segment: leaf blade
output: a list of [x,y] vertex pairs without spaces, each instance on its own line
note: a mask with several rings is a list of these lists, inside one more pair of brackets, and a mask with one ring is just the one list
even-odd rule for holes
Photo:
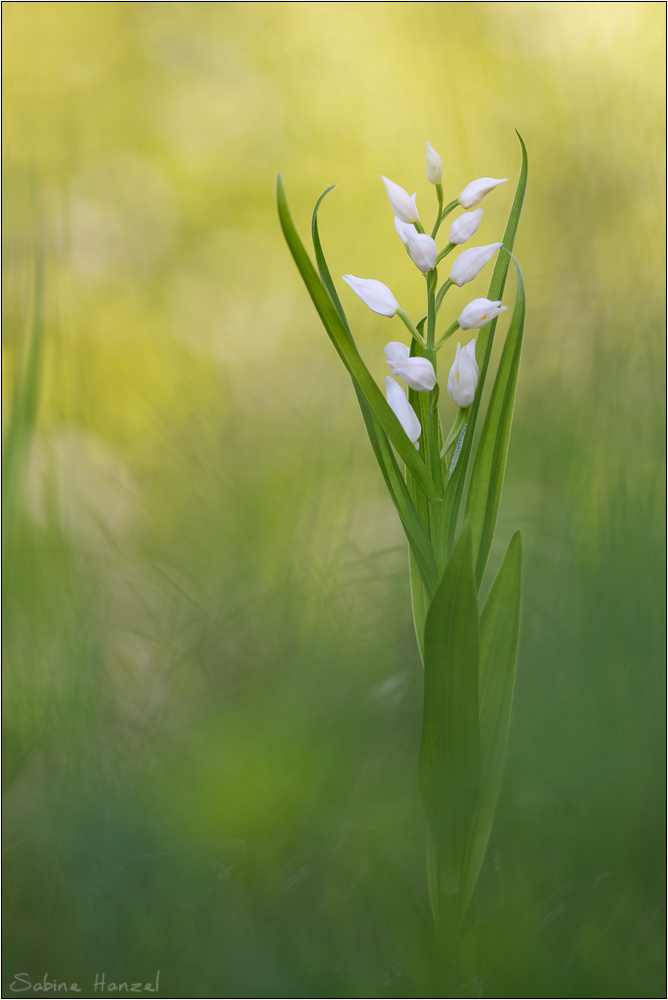
[[340,317],[352,339],[352,333],[344,310],[334,284],[323,252],[319,234],[317,217],[319,209],[326,196],[337,187],[331,184],[320,196],[313,210],[311,227],[312,239],[319,273]]
[[466,513],[471,519],[476,567],[476,585],[480,587],[494,536],[505,475],[523,341],[526,306],[524,283],[519,265],[515,262],[516,280],[515,305],[502,353],[472,472],[467,501]]
[[418,772],[420,793],[431,837],[439,854],[439,884],[435,895],[455,895],[459,892],[470,828],[478,797],[480,777],[480,744],[478,698],[479,668],[479,629],[476,590],[474,581],[470,527],[466,523],[427,613],[425,628],[424,718]]

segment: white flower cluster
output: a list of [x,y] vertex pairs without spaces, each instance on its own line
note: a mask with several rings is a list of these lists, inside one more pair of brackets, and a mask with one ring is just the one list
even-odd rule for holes
[[[436,240],[423,231],[416,203],[416,194],[411,195],[401,186],[381,175],[394,216],[395,229],[418,269],[427,276],[436,268],[439,256]],[[412,356],[409,347],[393,340],[385,346],[386,359],[392,374],[401,378],[414,391],[432,391],[436,383],[435,365],[427,357]],[[426,148],[426,171],[428,181],[437,187],[439,202],[439,215],[434,232],[446,214],[458,205],[467,210],[476,207],[487,194],[508,179],[480,178],[469,183],[454,202],[442,213],[442,186],[443,162],[438,152],[427,141]],[[469,407],[475,398],[479,375],[474,339],[463,348],[458,344],[455,358],[448,377],[447,388],[451,398],[459,408]],[[417,332],[388,287],[376,279],[365,279],[349,274],[342,278],[367,306],[376,313],[390,318],[398,314],[417,338]],[[497,242],[463,251],[452,264],[448,281],[450,285],[462,286],[475,278],[503,244]],[[388,402],[411,441],[418,448],[422,427],[404,391],[394,378],[386,376],[386,393]],[[450,333],[458,326],[463,330],[480,329],[506,309],[500,302],[478,297],[467,304]],[[449,233],[449,247],[441,253],[441,258],[456,245],[463,245],[476,233],[482,221],[483,208],[467,211],[452,222]]]

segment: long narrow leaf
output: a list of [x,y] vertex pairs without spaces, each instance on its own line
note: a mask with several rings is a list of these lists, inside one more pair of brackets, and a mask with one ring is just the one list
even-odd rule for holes
[[335,189],[336,185],[330,185],[319,197],[313,211],[311,229],[316,261],[321,278],[327,289],[338,313],[352,340],[352,332],[331,276],[320,241],[317,216],[320,206],[328,194]]
[[424,718],[418,772],[420,793],[431,837],[439,859],[437,895],[454,896],[460,891],[470,828],[479,794],[480,770],[480,743],[478,697],[479,675],[479,629],[476,590],[474,581],[470,527],[466,523],[427,613],[425,628],[425,654]]
[[415,632],[422,661],[424,665],[424,629],[429,600],[419,569],[411,548],[409,564],[411,603]]
[[519,638],[522,573],[521,535],[518,531],[512,538],[488,596],[480,618],[480,724],[482,767],[482,784],[467,861],[462,900],[462,917],[466,909],[476,883],[490,836],[502,775],[510,721]]
[[425,495],[432,499],[438,499],[439,494],[426,466],[417,453],[394,413],[363,362],[328,292],[317,273],[302,243],[292,220],[281,174],[277,178],[277,200],[280,222],[286,241],[322,322],[338,354],[401,458],[414,475]]
[[[475,399],[470,409],[466,431],[456,468],[447,485],[435,540],[438,564],[452,551],[478,416],[497,323],[496,318],[478,333],[476,353],[480,369],[480,375]],[[528,172],[528,161],[526,147],[521,136],[517,133],[521,149],[521,168],[514,197],[503,238],[503,247],[512,252],[525,194]],[[496,300],[502,297],[510,259],[509,254],[499,251],[488,292],[489,299]]]
[[525,295],[523,279],[519,266],[515,262],[516,280],[515,306],[500,361],[473,468],[467,500],[467,513],[471,519],[476,569],[476,586],[481,584],[494,535],[505,474],[523,340],[525,313]]
[[[429,536],[422,523],[414,505],[404,479],[386,435],[356,383],[354,383],[357,397],[371,444],[389,493],[399,515],[421,580],[431,599],[438,581],[434,552]],[[312,236],[317,265],[321,278],[352,341],[352,333],[329,270],[319,236],[317,217],[320,206],[326,196],[335,188],[334,184],[325,190],[316,203],[312,217]]]

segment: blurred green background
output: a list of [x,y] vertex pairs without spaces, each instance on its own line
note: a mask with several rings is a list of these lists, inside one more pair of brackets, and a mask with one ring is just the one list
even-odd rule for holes
[[[297,222],[306,239],[312,205],[327,183],[339,183],[321,211],[321,235],[335,277],[348,272],[385,281],[416,320],[422,313],[423,284],[395,235],[380,172],[417,194],[423,217],[431,218],[435,199],[423,173],[427,138],[443,155],[446,202],[479,175],[511,178],[486,199],[478,244],[500,239],[520,165],[515,126],[530,150],[530,183],[516,246],[528,289],[528,323],[509,467],[492,563],[517,527],[524,533],[526,582],[518,679],[507,765],[496,823],[472,913],[481,922],[462,997],[663,997],[663,208],[662,204],[664,3],[31,3],[7,2],[4,12],[5,192],[5,995],[16,972],[92,987],[94,977],[150,982],[161,969],[160,994],[175,997],[410,997],[422,995],[381,916],[379,884],[365,847],[371,830],[425,899],[423,824],[416,786],[422,675],[411,623],[405,542],[369,447],[351,386],[323,331],[280,235],[274,203],[274,173],[282,169]],[[373,314],[339,281],[343,303],[374,376],[383,379],[385,341],[403,338],[401,325]],[[486,290],[489,272],[447,296],[443,319]]]

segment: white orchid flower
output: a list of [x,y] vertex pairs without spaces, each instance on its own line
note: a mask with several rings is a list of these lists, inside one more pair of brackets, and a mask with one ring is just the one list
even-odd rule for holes
[[467,213],[454,220],[450,226],[449,242],[460,245],[464,244],[478,229],[481,223],[484,209],[480,208],[473,212]]
[[384,349],[387,362],[393,375],[399,375],[409,387],[417,391],[432,391],[436,382],[436,374],[432,363],[425,357],[411,357],[409,347],[399,342],[389,342]]
[[408,230],[406,232],[408,246],[411,258],[423,274],[434,269],[438,252],[435,240],[427,234],[420,234],[413,227],[409,227],[412,232]]
[[[410,231],[415,233],[415,228],[412,223],[410,224],[404,223],[399,217],[395,215],[394,220],[394,225],[396,230],[404,245],[408,245],[408,237],[407,233]],[[410,197],[415,204],[416,198],[416,192]]]
[[459,326],[462,330],[475,329],[480,329],[487,323],[504,311],[508,308],[502,305],[500,300],[496,301],[492,301],[486,298],[476,298],[466,305],[458,319]]
[[459,204],[465,209],[469,209],[474,207],[482,201],[485,196],[498,186],[507,182],[508,178],[502,179],[497,179],[488,177],[484,177],[473,181],[468,184],[461,193],[458,198]]
[[402,187],[382,175],[380,176],[385,185],[390,205],[395,215],[403,222],[408,224],[420,221],[415,202]]
[[503,244],[499,242],[480,247],[472,248],[463,252],[455,261],[449,276],[450,281],[460,287],[477,276],[480,271],[493,256]]
[[389,288],[380,281],[373,279],[364,279],[350,275],[343,275],[343,279],[371,310],[376,313],[390,318],[394,316],[400,307]]
[[426,172],[428,181],[434,185],[438,185],[442,182],[443,164],[442,159],[438,152],[434,149],[429,141],[426,141]]
[[475,338],[462,349],[458,342],[456,355],[448,377],[447,390],[452,400],[458,407],[463,408],[471,405],[474,399],[479,377],[479,370],[475,356]]
[[387,376],[385,381],[387,402],[397,417],[407,435],[416,448],[419,448],[418,440],[421,433],[421,426],[413,408],[407,399],[405,392],[392,377]]

